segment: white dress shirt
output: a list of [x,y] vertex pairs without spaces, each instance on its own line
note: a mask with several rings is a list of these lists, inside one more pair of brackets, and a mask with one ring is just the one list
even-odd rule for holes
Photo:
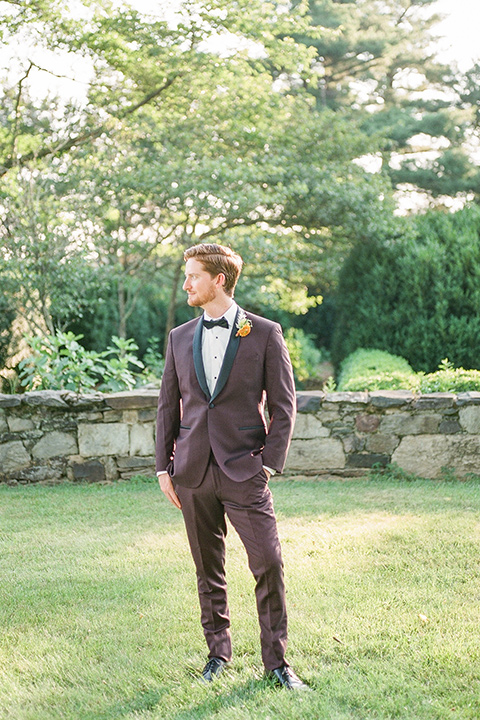
[[[226,350],[232,331],[238,308],[237,304],[233,302],[229,309],[221,316],[227,320],[229,327],[227,328],[217,326],[210,329],[203,328],[202,337],[202,356],[207,384],[212,395],[223,363]],[[205,313],[203,319],[208,320],[217,320],[221,318],[212,318]]]

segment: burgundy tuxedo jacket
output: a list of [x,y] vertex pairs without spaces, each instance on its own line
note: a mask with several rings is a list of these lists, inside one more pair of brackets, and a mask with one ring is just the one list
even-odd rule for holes
[[[256,475],[264,465],[281,472],[284,467],[295,420],[296,397],[291,363],[280,326],[276,323],[250,313],[246,313],[252,324],[250,333],[244,337],[236,337],[237,328],[234,323],[216,386],[211,395],[207,385],[202,357],[202,318],[197,318],[176,328],[170,333],[158,406],[156,445],[156,471],[167,470],[176,484],[195,487],[202,483],[212,451],[216,461],[224,473],[233,481],[242,482]],[[266,398],[269,419],[268,426],[264,412]]]

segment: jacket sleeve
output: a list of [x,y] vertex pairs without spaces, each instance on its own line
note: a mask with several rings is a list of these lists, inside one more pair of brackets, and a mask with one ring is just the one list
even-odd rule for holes
[[174,361],[172,333],[169,336],[164,371],[159,396],[157,416],[156,443],[156,472],[167,470],[175,450],[175,442],[179,432],[181,399],[179,384]]
[[280,325],[274,324],[267,343],[265,363],[265,387],[267,398],[267,406],[270,420],[264,448],[262,453],[263,463],[279,472],[283,471],[294,428],[296,413],[296,396],[292,366]]

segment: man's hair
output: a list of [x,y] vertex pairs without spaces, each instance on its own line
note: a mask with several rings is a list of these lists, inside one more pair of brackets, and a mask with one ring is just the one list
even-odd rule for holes
[[243,266],[243,261],[241,257],[231,249],[222,245],[207,243],[203,243],[191,247],[186,250],[184,254],[184,260],[186,261],[193,258],[202,263],[206,271],[214,278],[222,272],[225,277],[224,291],[227,295],[232,296]]

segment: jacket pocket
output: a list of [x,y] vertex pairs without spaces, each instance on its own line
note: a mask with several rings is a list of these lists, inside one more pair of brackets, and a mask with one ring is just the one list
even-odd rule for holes
[[258,425],[244,426],[238,428],[239,431],[252,430],[256,430],[260,429],[264,430],[265,429],[263,423],[262,425]]

